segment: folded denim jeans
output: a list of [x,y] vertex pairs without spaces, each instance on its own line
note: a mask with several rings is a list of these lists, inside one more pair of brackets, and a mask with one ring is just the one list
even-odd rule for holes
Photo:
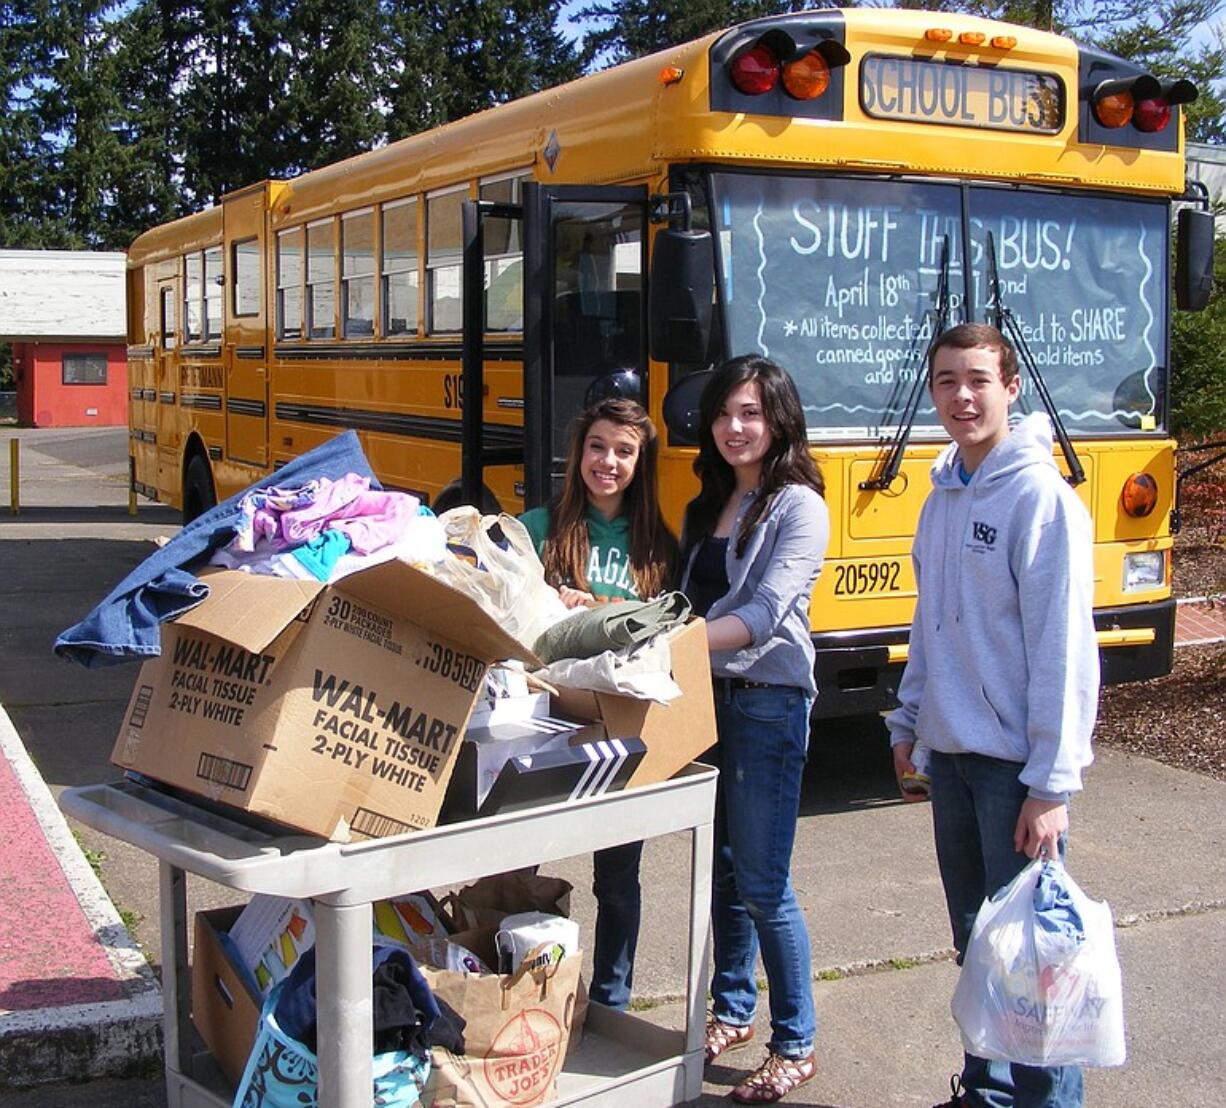
[[83,620],[62,632],[55,641],[54,652],[89,668],[160,655],[160,625],[201,603],[208,595],[208,586],[191,571],[205,564],[211,553],[232,539],[242,497],[254,490],[274,486],[289,487],[322,477],[337,480],[349,473],[372,478],[372,487],[379,487],[354,431],[347,431],[297,458],[187,523],[168,543],[145,559],[106,596]]

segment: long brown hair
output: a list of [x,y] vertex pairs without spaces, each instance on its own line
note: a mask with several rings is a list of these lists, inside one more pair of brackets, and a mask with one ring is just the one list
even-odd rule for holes
[[633,476],[623,496],[622,511],[629,519],[631,575],[640,598],[647,600],[673,585],[678,555],[677,542],[660,513],[657,486],[658,437],[653,423],[639,403],[625,398],[607,398],[586,408],[572,422],[568,430],[567,460],[562,490],[550,506],[549,527],[541,555],[547,581],[556,586],[565,584],[587,591],[589,587],[586,570],[590,552],[587,523],[588,495],[580,470],[585,441],[593,424],[602,419],[633,430],[639,438],[639,452]]
[[755,355],[745,355],[726,362],[716,370],[704,388],[700,401],[699,451],[693,466],[702,486],[699,493],[686,508],[685,535],[688,549],[713,531],[723,508],[736,487],[735,473],[716,445],[711,428],[729,394],[744,383],[757,382],[762,411],[773,439],[763,461],[759,496],[746,514],[736,539],[736,557],[742,557],[753,529],[779,491],[787,484],[806,485],[824,496],[824,483],[819,468],[809,452],[803,408],[795,385],[788,373],[771,360]]

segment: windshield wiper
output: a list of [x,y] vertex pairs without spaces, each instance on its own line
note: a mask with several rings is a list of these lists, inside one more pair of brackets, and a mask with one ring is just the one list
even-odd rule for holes
[[1084,469],[1068,435],[1040,371],[1012,310],[1005,305],[1002,299],[993,233],[989,231],[987,237],[989,296],[988,312],[990,321],[1009,339],[1029,372],[1041,401],[1048,414],[1070,472],[1066,480],[1074,487],[1086,481]]
[[[950,247],[949,236],[944,235],[942,242],[941,264],[935,306],[926,313],[932,318],[932,331],[917,365],[911,358],[900,373],[900,377],[908,367],[914,367],[915,374],[905,409],[893,442],[878,473],[859,484],[861,491],[883,491],[889,488],[900,469],[905,449],[914,425],[927,377],[928,358],[933,345],[948,325],[950,297],[949,292]],[[919,344],[913,344],[911,350],[913,355]]]

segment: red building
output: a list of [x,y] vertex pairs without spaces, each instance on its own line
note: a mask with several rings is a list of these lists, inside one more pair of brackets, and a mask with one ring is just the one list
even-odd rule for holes
[[125,425],[127,421],[127,369],[126,358],[125,255],[121,253],[0,250],[0,341],[11,342],[18,423],[24,426],[52,427]]

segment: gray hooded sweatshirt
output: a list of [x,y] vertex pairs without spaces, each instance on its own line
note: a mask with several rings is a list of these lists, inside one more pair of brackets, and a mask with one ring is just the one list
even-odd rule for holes
[[1034,414],[1021,421],[987,456],[966,485],[959,475],[959,452],[952,444],[932,466],[933,489],[922,509],[912,554],[919,595],[910,638],[909,658],[899,691],[900,707],[887,718],[893,744],[918,741],[942,753],[975,753],[1019,763],[1019,776],[1033,797],[1059,801],[1081,788],[1081,770],[1092,761],[1090,739],[1097,711],[1099,664],[1092,609],[1094,577],[1091,521],[1082,503],[1061,476],[1052,456],[1052,431],[1046,415]]

